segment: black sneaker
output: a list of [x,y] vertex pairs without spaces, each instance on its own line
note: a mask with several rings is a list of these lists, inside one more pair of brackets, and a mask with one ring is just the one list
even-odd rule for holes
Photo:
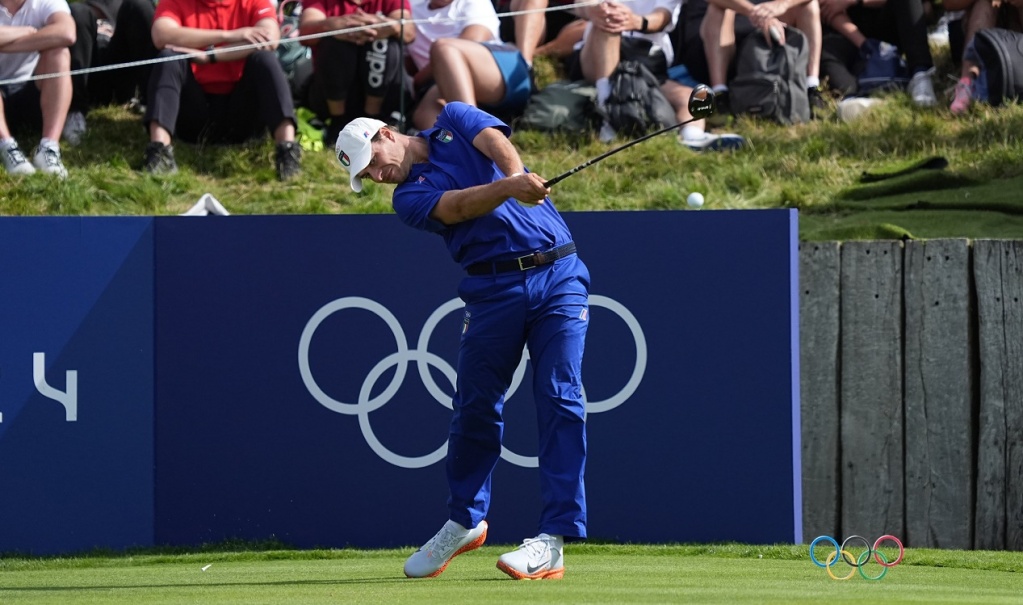
[[808,98],[810,109],[811,119],[823,119],[823,111],[829,106],[818,87],[812,87],[808,89]]
[[173,154],[173,147],[156,141],[150,143],[145,147],[143,170],[151,174],[172,174],[176,173],[178,169]]
[[278,176],[281,181],[286,181],[293,177],[301,172],[300,160],[302,151],[300,145],[295,142],[282,142],[276,144],[276,153],[275,162]]

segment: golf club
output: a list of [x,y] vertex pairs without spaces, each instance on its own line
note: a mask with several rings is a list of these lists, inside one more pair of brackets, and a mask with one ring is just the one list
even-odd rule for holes
[[644,135],[589,160],[544,183],[544,186],[548,188],[581,170],[625,149],[658,135],[677,129],[691,122],[703,119],[715,113],[714,94],[709,87],[703,84],[699,84],[692,90],[687,106],[692,117],[681,122]]

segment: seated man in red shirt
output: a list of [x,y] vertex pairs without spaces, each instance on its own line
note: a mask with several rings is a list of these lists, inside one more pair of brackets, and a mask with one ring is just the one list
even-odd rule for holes
[[157,7],[151,31],[154,45],[160,50],[160,58],[183,55],[180,60],[154,64],[148,87],[148,104],[144,119],[151,141],[145,151],[144,170],[153,173],[168,173],[177,171],[171,144],[174,135],[188,142],[239,143],[270,131],[276,143],[276,166],[279,179],[286,180],[300,172],[301,147],[295,142],[295,111],[289,84],[275,53],[280,35],[276,14],[269,0],[161,0]]

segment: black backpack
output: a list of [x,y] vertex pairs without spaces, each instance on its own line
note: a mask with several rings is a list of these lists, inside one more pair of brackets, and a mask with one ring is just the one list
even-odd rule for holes
[[977,32],[972,43],[983,64],[983,72],[987,82],[988,102],[993,106],[999,106],[1004,102],[1023,98],[1023,34],[1000,28],[985,28]]
[[768,43],[759,30],[747,35],[742,42],[736,58],[736,75],[729,84],[729,103],[734,115],[748,114],[772,119],[782,124],[789,124],[807,122],[811,118],[806,78],[809,51],[805,36],[795,28],[785,27],[785,46],[772,42]]
[[622,60],[610,77],[611,92],[603,107],[605,118],[618,134],[632,138],[658,128],[665,128],[675,123],[675,113],[670,103],[660,90],[657,78],[641,62]]

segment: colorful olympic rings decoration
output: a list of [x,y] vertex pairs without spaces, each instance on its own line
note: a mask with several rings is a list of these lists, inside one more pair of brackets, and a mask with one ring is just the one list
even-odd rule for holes
[[[825,569],[830,577],[835,580],[850,580],[859,571],[862,578],[869,580],[880,580],[885,576],[889,568],[899,564],[903,559],[905,551],[904,546],[898,538],[892,535],[884,535],[880,537],[871,545],[867,539],[861,536],[855,535],[847,537],[840,546],[834,538],[825,535],[817,537],[810,545],[809,549],[811,561],[817,566]],[[817,559],[813,549],[822,542],[829,542],[835,549],[823,563]],[[890,562],[885,554],[879,550],[880,545],[888,541],[896,543],[898,550],[898,556]],[[872,557],[883,569],[877,576],[870,576],[864,572],[864,566]],[[840,559],[852,568],[846,576],[836,576],[831,568],[838,563]],[[866,549],[855,558],[847,548],[853,542],[862,542]]]

